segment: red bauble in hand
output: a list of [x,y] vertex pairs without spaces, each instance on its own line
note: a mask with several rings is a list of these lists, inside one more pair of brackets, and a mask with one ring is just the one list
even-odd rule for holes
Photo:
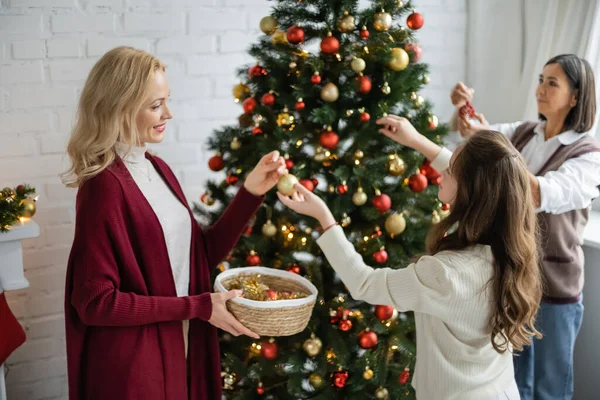
[[388,211],[391,207],[391,200],[389,196],[385,194],[379,194],[372,198],[372,203],[375,208],[377,208],[380,213],[384,213]]
[[261,103],[266,106],[271,106],[274,104],[275,100],[275,96],[271,93],[266,93],[262,96],[261,101]]
[[373,254],[373,257],[374,259],[377,263],[382,264],[386,262],[388,258],[388,256],[387,252],[383,249],[381,249]]
[[398,379],[399,383],[403,385],[407,383],[409,381],[410,377],[410,372],[409,368],[405,368],[400,374]]
[[214,171],[219,171],[223,169],[224,167],[224,162],[222,157],[219,153],[209,159],[208,165],[211,170]]
[[393,316],[394,312],[394,307],[390,306],[382,305],[376,305],[375,308],[375,314],[378,319],[382,321],[388,320]]
[[258,266],[261,262],[261,260],[259,256],[253,251],[247,256],[246,261],[247,265],[252,266]]
[[366,76],[358,76],[356,79],[358,88],[358,92],[362,94],[367,94],[371,91],[372,87],[372,82],[370,78]]
[[419,29],[423,26],[424,22],[424,17],[420,13],[413,11],[413,13],[408,16],[407,19],[407,25],[410,29],[414,30],[418,30]]
[[315,186],[312,180],[308,179],[303,179],[298,182],[301,184],[308,190],[312,192],[314,191]]
[[377,333],[367,330],[363,331],[359,334],[359,344],[361,348],[365,349],[369,349],[377,345],[378,341]]
[[288,41],[292,44],[300,44],[304,41],[305,35],[304,30],[301,28],[297,26],[291,26],[287,31],[287,37]]
[[340,44],[338,40],[338,39],[333,36],[328,36],[322,39],[320,47],[322,52],[328,54],[334,54],[338,52]]
[[465,118],[466,117],[472,119],[476,118],[475,114],[475,110],[471,103],[468,100],[465,105],[464,105],[459,109],[459,113],[461,117]]
[[333,386],[341,389],[345,387],[348,379],[349,375],[348,371],[337,371],[332,374],[332,384]]
[[417,193],[421,192],[426,189],[428,185],[428,181],[426,176],[420,173],[412,175],[409,179],[409,186],[412,191],[416,193]]
[[261,356],[268,360],[273,360],[277,358],[278,354],[278,347],[274,340],[272,339],[267,342],[262,342],[261,345]]
[[250,114],[254,113],[255,110],[258,103],[257,102],[255,99],[250,97],[243,101],[243,108],[245,113]]
[[330,130],[325,130],[327,131],[322,132],[320,136],[320,145],[323,147],[331,150],[336,148],[338,144],[339,140],[339,136],[334,132]]

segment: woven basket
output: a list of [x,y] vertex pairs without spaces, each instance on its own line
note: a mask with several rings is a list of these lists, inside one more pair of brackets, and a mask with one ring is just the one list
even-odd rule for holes
[[228,282],[240,274],[254,274],[258,273],[262,275],[262,281],[272,289],[278,291],[290,291],[303,292],[308,294],[306,298],[268,301],[259,301],[242,298],[235,298],[227,301],[227,308],[242,324],[252,331],[262,336],[289,336],[302,332],[308,324],[315,304],[318,291],[314,285],[305,278],[291,272],[263,267],[244,267],[227,270],[217,276],[214,284],[215,292],[227,292]]

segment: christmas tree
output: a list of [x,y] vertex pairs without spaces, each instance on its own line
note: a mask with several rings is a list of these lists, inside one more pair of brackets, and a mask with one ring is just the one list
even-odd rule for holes
[[[429,82],[427,65],[418,62],[422,54],[414,33],[423,26],[424,18],[408,3],[395,0],[374,0],[370,8],[359,10],[357,0],[278,0],[271,13],[259,22],[264,36],[248,50],[257,63],[238,70],[241,82],[233,88],[234,99],[244,107],[237,124],[217,130],[208,142],[214,154],[208,165],[214,171],[226,170],[224,182],[209,181],[196,211],[208,223],[214,222],[233,197],[245,173],[250,171],[261,156],[277,148],[285,157],[291,174],[324,199],[367,264],[377,267],[402,268],[424,251],[424,240],[429,227],[442,219],[449,210],[437,200],[438,171],[433,170],[420,154],[392,142],[377,131],[376,119],[391,113],[407,117],[419,131],[439,144],[446,130],[431,111],[431,104],[417,93]],[[414,399],[410,380],[415,361],[415,327],[412,313],[399,313],[390,306],[374,306],[351,299],[315,243],[319,233],[317,221],[295,214],[282,206],[273,190],[229,258],[217,270],[257,265],[286,270],[305,276],[319,289],[319,297],[306,331],[293,336],[258,340],[221,334],[223,391],[227,399]]]

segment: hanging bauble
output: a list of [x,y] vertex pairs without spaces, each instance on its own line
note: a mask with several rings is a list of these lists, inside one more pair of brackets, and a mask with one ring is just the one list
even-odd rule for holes
[[355,206],[361,206],[363,205],[367,202],[368,198],[368,197],[361,187],[359,187],[355,193],[353,195],[352,200]]
[[396,177],[404,174],[406,167],[404,162],[401,158],[394,154],[388,156],[387,169],[389,174]]
[[381,321],[386,321],[390,319],[393,315],[395,310],[393,306],[381,305],[376,305],[375,308],[375,314],[377,318]]
[[259,383],[256,390],[257,394],[263,396],[265,392],[265,390],[263,386],[262,382],[259,382]]
[[434,115],[429,115],[428,118],[429,128],[432,129],[432,130],[437,128],[439,124],[439,122],[438,117]]
[[270,341],[262,342],[261,344],[261,348],[260,352],[262,357],[268,360],[273,360],[277,358],[278,354],[278,347],[273,338],[272,338],[268,340]]
[[365,366],[365,370],[363,373],[363,379],[367,380],[371,380],[373,378],[374,374],[373,370],[371,369],[367,366],[366,368]]
[[375,208],[377,208],[380,213],[384,213],[388,211],[391,207],[391,200],[389,196],[385,194],[380,193],[378,189],[376,192],[376,196],[372,198],[372,203]]
[[295,105],[295,109],[298,111],[300,111],[304,110],[305,107],[305,103],[304,103],[302,98],[299,98],[296,103]]
[[265,69],[258,64],[255,65],[249,69],[248,74],[249,78],[252,79],[261,76],[267,75],[267,73]]
[[247,128],[253,125],[253,120],[252,115],[244,113],[238,117],[238,121],[239,125],[243,128]]
[[285,161],[285,165],[288,170],[290,170],[294,167],[294,163],[292,159],[286,158]]
[[418,95],[416,100],[414,104],[414,108],[419,108],[423,106],[425,101],[423,97],[424,96]]
[[230,145],[231,150],[237,150],[241,147],[241,143],[237,137],[234,137]]
[[375,397],[378,399],[386,400],[389,399],[389,393],[387,389],[385,388],[381,387],[377,389],[375,393]]
[[271,40],[273,44],[284,44],[288,43],[287,36],[286,32],[281,30],[276,30],[273,34]]
[[211,197],[210,193],[206,192],[200,197],[201,202],[206,205],[211,206],[215,204],[215,200]]
[[305,34],[303,29],[297,26],[291,26],[287,31],[287,41],[293,44],[299,44],[303,43],[305,38]]
[[24,207],[23,208],[21,215],[22,217],[29,218],[33,217],[36,211],[36,204],[34,200],[30,199],[24,199],[20,201],[20,206]]
[[393,48],[391,51],[391,59],[388,64],[389,68],[395,71],[401,71],[405,69],[409,65],[410,59],[408,53],[404,49],[400,48]]
[[410,376],[410,370],[408,367],[404,367],[406,368],[399,374],[398,382],[403,385],[404,385],[409,382]]
[[367,94],[371,91],[372,87],[372,82],[370,78],[367,76],[361,75],[357,77],[356,76],[356,81],[357,91],[362,94]]
[[388,83],[389,82],[384,82],[383,86],[382,86],[381,90],[383,94],[388,95],[391,93],[391,88]]
[[275,102],[275,97],[273,93],[271,92],[264,94],[261,99],[261,103],[266,106],[272,106]]
[[306,340],[303,344],[303,350],[305,351],[308,356],[313,357],[317,356],[321,351],[323,345],[321,340],[313,334],[312,334],[310,338]]
[[409,179],[409,183],[408,183],[410,188],[413,192],[418,193],[423,191],[427,188],[428,184],[428,181],[426,176],[420,173],[419,173],[412,175]]
[[290,114],[286,106],[283,111],[284,112],[279,113],[277,117],[277,125],[281,127],[286,130],[293,129],[295,120],[293,114]]
[[355,72],[359,73],[363,71],[366,67],[366,63],[365,63],[364,59],[356,57],[352,60],[351,65],[351,69]]
[[318,71],[315,71],[313,75],[311,77],[311,82],[314,84],[319,84],[321,81],[321,77]]
[[226,390],[233,390],[236,380],[236,375],[234,374],[229,373],[228,369],[227,371],[222,371],[221,374],[222,388]]
[[330,102],[334,102],[338,99],[339,95],[339,90],[337,86],[333,83],[329,82],[329,83],[325,84],[322,89],[320,95],[320,96],[323,101]]
[[343,319],[339,322],[338,326],[341,331],[347,332],[351,330],[353,325],[351,320],[347,319]]
[[246,259],[246,261],[247,265],[252,266],[256,266],[260,265],[261,261],[261,260],[259,256],[254,250],[251,250]]
[[344,228],[350,225],[352,221],[350,216],[345,213],[344,213],[340,221],[341,224]]
[[328,184],[327,191],[329,193],[335,193],[335,186],[331,184],[329,186]]
[[253,114],[255,110],[258,103],[254,98],[251,97],[246,99],[243,102],[243,108],[245,113],[249,114]]
[[340,369],[332,374],[331,378],[332,380],[332,385],[337,388],[341,389],[345,387],[346,386],[349,375],[348,371],[343,371],[340,366]]
[[326,160],[326,156],[323,150],[320,146],[318,146],[313,156],[313,160],[320,163],[324,162]]
[[258,136],[263,134],[263,130],[257,125],[252,129],[252,133],[254,136]]
[[335,132],[331,130],[331,127],[328,127],[328,129],[322,132],[319,139],[320,143],[321,146],[327,149],[333,150],[337,147],[339,140],[339,136]]
[[340,307],[336,310],[332,309],[331,308],[329,313],[330,319],[330,323],[332,324],[336,324],[340,322],[342,320],[347,320],[350,315],[350,311],[351,310]]
[[428,75],[424,75],[421,79],[424,84],[429,84],[431,80],[431,79]]
[[317,390],[323,388],[325,382],[323,378],[320,374],[316,373],[312,373],[309,377],[309,382],[312,387]]
[[390,214],[386,219],[385,224],[385,228],[388,233],[393,237],[400,234],[405,231],[406,225],[406,221],[402,214]]
[[392,25],[392,18],[390,14],[382,11],[375,14],[373,24],[375,29],[379,31],[386,31],[390,29]]
[[294,186],[298,183],[298,179],[293,175],[288,173],[289,174],[282,175],[279,179],[277,184],[277,188],[279,192],[286,196],[292,196],[296,192],[296,188]]
[[388,255],[384,248],[381,249],[373,254],[373,258],[377,263],[382,264],[386,262],[388,258]]
[[337,38],[334,37],[330,31],[326,37],[322,39],[320,46],[320,48],[323,53],[330,54],[334,54],[338,52],[339,50],[340,44]]
[[350,16],[348,10],[344,11],[344,15],[338,20],[337,26],[339,31],[345,33],[352,32],[355,28],[355,20],[354,16],[351,15]]
[[368,39],[369,35],[369,31],[367,30],[366,26],[363,26],[361,29],[360,33],[360,37],[365,40]]
[[416,63],[420,61],[422,54],[422,48],[416,43],[407,43],[404,48],[408,53],[412,53],[411,61],[412,63]]
[[441,181],[441,175],[437,170],[433,168],[428,160],[425,160],[421,166],[420,170],[421,174],[425,175],[427,179],[429,184],[438,185]]
[[297,63],[293,61],[289,63],[288,66],[289,68],[293,70],[294,69],[297,67]]
[[354,152],[354,158],[359,160],[363,158],[364,156],[364,152],[362,150],[358,149]]
[[264,236],[269,237],[274,237],[277,233],[277,227],[274,225],[270,219],[265,222],[265,223],[262,227],[262,232]]
[[424,22],[424,17],[419,13],[413,10],[413,11],[407,18],[407,25],[410,29],[414,30],[418,30],[419,29],[423,26]]
[[216,155],[215,155],[209,159],[208,165],[211,170],[216,172],[222,170],[224,167],[224,161],[222,157],[221,153],[216,153]]
[[435,225],[436,224],[440,223],[442,219],[437,210],[435,210],[432,212],[431,223]]
[[362,112],[359,118],[361,122],[365,123],[369,121],[370,119],[370,114],[366,112]]
[[302,179],[298,182],[301,184],[308,190],[312,192],[314,191],[315,186],[312,181],[313,180],[307,179]]
[[376,346],[378,342],[378,338],[376,333],[367,329],[366,330],[359,333],[359,344],[361,348],[365,349],[369,349]]
[[242,83],[238,83],[240,84],[235,85],[232,92],[234,97],[237,101],[240,101],[245,99],[249,96],[250,92],[250,90],[248,86]]
[[339,194],[343,194],[347,193],[348,189],[348,186],[345,181],[342,184],[338,185],[337,190],[337,191]]
[[269,35],[273,34],[276,30],[278,25],[276,19],[271,16],[264,16],[260,21],[260,30],[264,33],[268,35]]

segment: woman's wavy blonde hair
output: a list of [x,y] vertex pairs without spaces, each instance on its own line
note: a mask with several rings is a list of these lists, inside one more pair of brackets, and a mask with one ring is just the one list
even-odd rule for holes
[[119,141],[136,145],[141,145],[136,124],[136,117],[150,93],[151,86],[157,70],[165,70],[164,64],[154,56],[144,51],[128,47],[118,47],[109,51],[94,65],[87,79],[80,98],[76,119],[67,148],[67,153],[71,161],[71,168],[61,175],[64,184],[69,187],[79,187],[87,180],[97,175],[113,163],[117,156],[115,146]]

